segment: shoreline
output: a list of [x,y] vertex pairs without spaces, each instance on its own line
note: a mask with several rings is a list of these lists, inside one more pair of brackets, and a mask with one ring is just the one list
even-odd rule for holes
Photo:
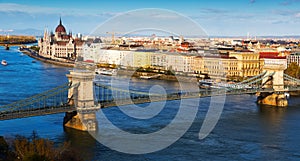
[[[146,79],[143,80],[147,80],[153,80],[151,79],[158,80],[164,80],[172,82],[176,81],[189,82],[198,82],[198,79],[195,77],[182,76],[176,75],[169,75],[162,74],[158,77],[156,78]],[[118,70],[118,74],[122,76],[130,76],[141,79],[144,79],[140,77],[143,76],[149,76],[157,74],[157,73],[140,72],[134,71],[129,72],[126,70]]]
[[[39,56],[36,52],[37,51],[33,51],[27,48],[23,48],[23,49],[19,51],[35,59],[45,63],[56,65],[64,67],[74,68],[75,67],[75,63],[62,62],[60,61],[54,60]],[[146,79],[144,80],[149,80],[153,79],[158,80],[174,81],[191,82],[198,82],[199,80],[199,78],[186,76],[173,75],[169,75],[161,74],[160,76],[156,78]],[[117,71],[119,75],[128,76],[133,76],[133,77],[142,79],[141,76],[150,76],[157,73],[142,72],[132,71],[134,72],[130,74],[130,72],[125,72],[128,70],[121,70],[123,69]],[[295,96],[299,96],[300,95],[300,91],[295,91],[297,92],[291,92],[291,95]]]
[[74,63],[70,63],[58,61],[45,58],[38,55],[35,51],[31,51],[30,49],[25,48],[19,51],[22,52],[24,54],[28,55],[30,57],[45,63],[61,66],[65,67],[69,67],[74,68],[75,66],[75,64]]
[[24,46],[30,44],[37,43],[37,41],[31,41],[27,42],[18,42],[10,43],[0,42],[0,46],[4,46],[8,45],[9,46]]
[[[29,56],[30,57],[45,63],[56,65],[64,67],[69,67],[74,68],[75,66],[75,64],[71,63],[63,62],[49,59],[39,56],[36,52],[31,50],[27,48],[23,48],[23,49],[19,51]],[[160,77],[156,78],[151,78],[153,79],[160,80],[175,81],[179,81],[188,82],[197,81],[197,78],[194,78],[182,76],[166,75],[162,74]],[[150,73],[146,72],[134,72],[134,74],[130,76],[132,76],[138,78],[140,78],[140,76],[151,75]],[[131,75],[125,70],[119,70],[118,73],[120,75],[127,76]],[[152,79],[147,79],[150,80]]]

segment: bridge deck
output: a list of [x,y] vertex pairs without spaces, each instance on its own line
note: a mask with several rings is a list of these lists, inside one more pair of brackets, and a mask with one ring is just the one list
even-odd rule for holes
[[[129,98],[118,98],[108,97],[104,100],[97,101],[99,102],[102,108],[116,106],[121,106],[133,104],[139,104],[153,102],[166,101],[183,99],[187,99],[216,96],[227,95],[251,94],[259,92],[276,92],[272,89],[253,88],[245,89],[233,89],[224,88],[220,89],[206,90],[201,90],[198,92],[183,92],[173,93],[165,95],[149,95],[151,94],[145,95],[144,93],[138,92],[138,96],[134,95],[133,97],[129,95]],[[20,118],[36,116],[53,114],[73,111],[77,109],[73,106],[69,106],[65,104],[64,105],[56,106],[55,105],[46,107],[36,107],[28,109],[22,109],[22,107],[18,108],[10,108],[6,106],[7,110],[4,110],[0,111],[0,120],[6,120]],[[285,88],[285,90],[278,92],[295,91],[300,90],[300,87],[295,86],[293,87]],[[28,105],[27,101],[25,105]],[[34,98],[36,97],[31,97]],[[35,105],[30,105],[33,106]]]
[[34,110],[23,110],[13,111],[5,112],[0,114],[0,120],[6,120],[20,118],[31,117],[36,116],[47,115],[60,113],[73,111],[77,109],[74,108],[74,106],[59,106],[55,107],[50,107],[42,108],[38,108]]

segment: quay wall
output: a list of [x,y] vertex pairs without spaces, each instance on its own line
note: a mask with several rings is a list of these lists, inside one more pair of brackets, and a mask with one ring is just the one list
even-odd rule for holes
[[[198,80],[198,78],[194,77],[183,76],[175,75],[177,76],[173,75],[168,75],[162,74],[157,78],[152,78],[154,79],[163,80],[174,81],[191,82],[197,82]],[[140,72],[134,72],[132,75],[132,72],[128,72],[128,70],[118,70],[118,75],[123,75],[135,77],[139,78],[141,76],[147,76],[156,75],[157,73]]]
[[22,50],[21,51],[21,52],[37,60],[47,63],[56,65],[60,66],[69,67],[73,67],[71,68],[75,67],[75,64],[73,63],[63,62],[49,59],[39,56],[36,52],[24,49]]

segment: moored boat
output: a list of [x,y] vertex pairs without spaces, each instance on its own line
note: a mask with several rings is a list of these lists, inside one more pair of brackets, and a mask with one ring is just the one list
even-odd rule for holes
[[155,79],[161,76],[161,74],[156,74],[158,75],[147,76],[147,75],[141,76],[138,78],[145,79]]
[[115,69],[96,69],[95,72],[95,74],[99,74],[113,76],[117,75],[117,70]]

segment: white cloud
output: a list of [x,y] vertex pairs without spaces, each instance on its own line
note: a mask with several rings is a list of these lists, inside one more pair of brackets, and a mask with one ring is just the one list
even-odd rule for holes
[[300,0],[286,0],[280,3],[281,4],[286,6],[287,5],[293,5],[291,4],[300,2]]
[[296,19],[297,18],[300,18],[300,12],[299,12],[295,14]]
[[72,9],[68,8],[69,9],[58,8],[46,7],[38,6],[34,6],[24,5],[13,3],[0,3],[0,12],[9,13],[7,14],[16,13],[26,13],[31,15],[38,14],[60,14],[64,16],[87,16],[106,17],[111,17],[116,15],[120,13],[108,12],[104,12],[100,10],[89,10],[75,9],[77,8]]
[[33,6],[23,5],[12,3],[0,3],[0,12],[17,12],[34,13],[53,13],[58,11],[58,9],[45,7],[37,6]]

